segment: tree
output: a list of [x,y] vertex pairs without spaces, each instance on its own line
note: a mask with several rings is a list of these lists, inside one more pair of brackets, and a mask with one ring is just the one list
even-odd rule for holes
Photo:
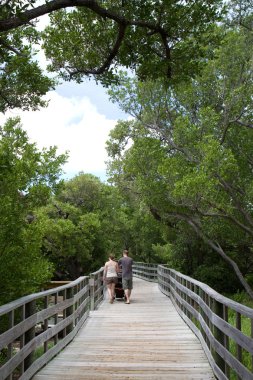
[[45,205],[52,193],[56,192],[60,185],[59,177],[61,173],[61,166],[65,161],[65,155],[57,156],[55,148],[39,151],[34,144],[29,143],[27,135],[22,129],[18,118],[8,120],[5,125],[0,128],[0,210],[1,214],[0,243],[0,273],[1,279],[0,302],[4,303],[28,293],[36,291],[52,274],[52,265],[40,255],[40,250],[45,226],[35,218],[35,209],[39,206]]
[[[79,208],[72,206],[67,203],[62,203],[54,198],[51,204],[38,210],[36,214],[39,221],[44,221],[45,226],[43,239],[42,252],[43,256],[53,263],[55,268],[54,275],[54,279],[60,279],[73,280],[84,274],[87,275],[99,266],[94,267],[95,255],[99,255],[100,252],[97,252],[101,224],[98,215],[92,212],[82,213]],[[102,260],[104,259],[104,254]]]
[[[4,112],[8,109],[18,108],[35,110],[40,106],[45,106],[46,102],[42,98],[54,85],[54,81],[43,74],[42,70],[35,60],[35,52],[32,46],[39,43],[39,35],[33,27],[29,25],[28,26],[19,28],[19,30],[14,30],[8,33],[0,33],[0,112]],[[0,5],[0,18],[7,16],[3,9],[4,5]]]
[[[212,45],[217,43],[217,38],[213,32],[215,22],[220,20],[224,11],[222,1],[210,0],[183,1],[179,0],[167,1],[142,0],[136,1],[102,0],[98,1],[76,0],[58,0],[44,1],[38,6],[35,0],[3,0],[0,9],[0,24],[1,70],[0,82],[1,94],[0,110],[4,112],[7,108],[20,107],[36,107],[41,104],[40,98],[54,83],[43,75],[34,60],[33,44],[38,43],[41,36],[43,37],[43,45],[47,56],[51,61],[50,70],[59,73],[63,79],[81,82],[84,76],[95,75],[105,86],[117,79],[117,69],[122,66],[135,71],[140,79],[162,77],[171,81],[183,81],[196,73],[212,53]],[[42,34],[36,31],[36,21],[45,14],[50,15],[50,24]],[[29,101],[29,95],[33,95]],[[13,97],[14,92],[17,96]]]
[[[244,276],[252,272],[252,256],[251,247],[252,231],[252,162],[249,155],[252,150],[251,128],[252,108],[251,100],[252,84],[251,50],[247,42],[253,37],[244,30],[230,30],[225,37],[221,48],[215,52],[218,58],[209,62],[201,76],[193,80],[191,84],[181,85],[165,90],[162,84],[157,82],[132,84],[125,80],[124,85],[115,88],[110,94],[120,102],[121,106],[135,117],[135,121],[119,123],[112,133],[108,146],[108,151],[112,158],[111,171],[114,182],[136,192],[149,207],[155,218],[169,225],[181,223],[191,226],[200,238],[221,256],[234,270],[247,292],[253,297],[253,293]],[[247,247],[248,268],[242,265],[240,247]],[[127,150],[129,139],[133,141]]]
[[55,264],[55,277],[60,278],[75,279],[81,275],[89,273],[104,265],[109,253],[112,252],[118,257],[124,246],[124,241],[128,232],[128,220],[126,208],[114,187],[108,185],[103,183],[96,177],[90,174],[85,174],[81,172],[71,180],[65,181],[64,186],[58,194],[52,198],[51,203],[45,207],[39,210],[37,216],[39,220],[45,220],[46,228],[42,250],[44,255]]

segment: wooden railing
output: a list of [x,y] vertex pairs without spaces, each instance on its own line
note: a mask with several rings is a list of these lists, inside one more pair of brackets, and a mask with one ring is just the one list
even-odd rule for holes
[[[249,308],[221,295],[205,284],[195,280],[165,266],[159,265],[157,269],[158,273],[158,286],[163,293],[170,297],[179,314],[194,332],[199,339],[207,356],[215,374],[218,379],[223,380],[234,379],[249,380],[253,380],[253,309]],[[140,263],[136,263],[135,271],[137,271],[139,277],[144,278],[149,275],[149,270],[146,271],[146,265]]]
[[157,282],[157,270],[158,264],[142,263],[138,262],[134,262],[133,267],[133,275],[136,277],[143,279],[147,281]]
[[90,281],[89,279],[90,287],[90,297],[91,295],[90,309],[93,310],[97,308],[98,306],[102,301],[104,297],[104,293],[105,289],[103,281],[103,268],[100,268],[99,270],[95,272],[90,274]]
[[[66,285],[24,297],[9,304],[0,307],[0,351],[6,351],[6,361],[0,369],[0,380],[10,379],[28,380],[44,365],[64,347],[70,342],[88,317],[90,310],[94,310],[103,299],[104,289],[102,278],[103,267],[89,276],[80,278]],[[134,262],[133,275],[149,281],[158,281],[159,288],[165,294],[170,297],[178,312],[200,340],[215,374],[218,379],[225,380],[232,379],[253,380],[253,309],[249,308],[222,296],[206,285],[180,273],[161,265],[138,263]],[[244,325],[248,326],[248,331],[244,332]]]
[[5,360],[0,369],[0,380],[10,379],[28,380],[43,366],[73,339],[76,334],[88,317],[90,310],[94,310],[103,299],[103,285],[102,278],[103,268],[88,276],[82,277],[66,285],[58,287],[27,296],[0,307],[0,352],[4,353]]

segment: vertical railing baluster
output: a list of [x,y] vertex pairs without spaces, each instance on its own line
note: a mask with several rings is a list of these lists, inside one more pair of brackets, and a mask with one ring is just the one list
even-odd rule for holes
[[[242,350],[241,346],[237,343],[236,344],[236,356],[239,361],[242,362]],[[241,330],[241,315],[237,310],[236,315],[236,327],[240,332]],[[236,379],[241,380],[241,376],[240,378],[238,374]]]
[[179,279],[181,287],[180,294],[181,298],[180,303],[181,301],[181,309],[185,315],[186,313],[185,307],[182,301],[183,300],[185,299],[185,295],[183,289],[182,291],[182,287],[184,284],[184,279],[180,276],[179,275]]
[[[204,293],[201,287],[200,286],[198,290],[199,292],[199,296],[203,302],[204,298]],[[199,304],[199,313],[202,317],[204,320],[204,312],[202,308],[201,304]],[[204,330],[202,326],[202,322],[200,325],[200,331],[203,338],[205,339],[205,335]]]
[[[210,310],[211,308],[212,300],[209,294],[206,294],[206,303],[209,308]],[[206,321],[209,331],[212,330],[212,324],[210,319],[209,316],[206,316]],[[207,335],[206,339],[209,350],[210,350],[210,341]]]
[[[253,318],[251,318],[251,337],[253,340]],[[251,370],[253,374],[253,354],[251,354]]]
[[[25,334],[23,333],[20,337],[20,350],[24,347],[25,343]],[[25,305],[22,305],[21,308],[20,312],[21,316],[21,322],[25,320]],[[24,361],[23,359],[20,365],[20,371],[22,375],[24,372]]]
[[[49,296],[45,296],[44,299],[44,309],[46,310],[48,308],[49,304]],[[44,321],[43,326],[44,331],[47,331],[48,329],[48,320],[47,317]],[[44,343],[44,353],[47,352],[48,348],[48,343],[47,339]]]
[[[81,291],[82,287],[82,282],[78,284],[77,289],[77,294]],[[80,297],[78,297],[77,304],[76,302],[77,308],[81,305],[82,298]],[[76,316],[75,326],[76,324],[77,326],[78,321],[79,323],[80,318],[80,314]]]
[[[193,302],[194,309],[198,311],[199,309],[198,303],[195,299]],[[193,286],[193,290],[196,295],[198,295],[198,287],[195,283]]]
[[[188,281],[186,281],[187,294],[186,299],[187,297],[187,304],[191,306],[192,302],[191,298],[188,292],[190,289],[191,291],[191,283]],[[189,309],[187,309],[187,315],[190,320],[191,320],[192,315]]]
[[[212,301],[212,312],[216,314],[218,316],[223,319],[223,304],[214,299]],[[218,328],[214,325],[213,328],[213,334],[215,339],[224,346],[225,346],[225,334]],[[213,356],[216,363],[223,372],[225,373],[225,362],[223,358],[218,354],[214,348],[212,349],[213,353]]]
[[[59,300],[58,294],[60,293],[56,292],[54,296],[54,305],[57,305],[58,303],[58,298]],[[58,314],[57,312],[54,316],[54,324],[57,325],[58,323]],[[58,342],[58,332],[54,337],[54,344],[55,346]]]
[[[11,310],[8,314],[8,328],[11,329],[14,325],[14,310]],[[13,353],[13,342],[9,343],[11,344],[8,344],[7,357],[9,361],[12,357]],[[12,374],[10,374],[7,379],[10,380],[12,380],[13,377]]]
[[[194,308],[194,298],[193,300],[192,296],[189,295],[189,302],[190,306]],[[194,288],[192,282],[189,282],[189,290],[192,291],[193,291]],[[190,320],[193,321],[193,315],[191,311],[190,314]]]
[[90,310],[93,311],[95,307],[95,299],[94,301],[95,288],[94,290],[95,282],[94,275],[92,274],[91,273],[89,281],[90,289]]
[[[225,305],[223,305],[223,311],[224,319],[227,323],[228,321],[228,307]],[[225,333],[224,339],[225,339],[224,343],[225,347],[227,350],[228,352],[229,350],[230,345],[229,342],[229,338]],[[228,379],[230,378],[230,367],[227,363],[226,361],[225,366],[225,373]]]
[[[183,306],[181,300],[183,295],[182,292],[181,287],[179,288],[178,286],[180,299],[179,302],[180,302],[179,305],[181,310],[183,311]],[[181,276],[177,276],[177,283],[181,285],[182,283],[182,278]]]
[[[185,300],[188,305],[190,304],[190,301],[188,293],[189,286],[189,282],[186,280],[185,279],[184,284],[186,289],[185,292]],[[186,314],[189,319],[190,319],[190,310],[189,312],[187,305],[186,308]]]
[[166,274],[166,270],[168,275],[169,275],[168,278],[168,290],[171,296],[171,271],[168,269],[164,270]]
[[[74,301],[72,301],[72,303],[68,308],[67,306],[66,313],[66,317],[73,315],[74,309]],[[72,287],[66,289],[66,295],[67,299],[69,299],[73,298],[74,292],[74,288]],[[66,329],[66,333],[67,335],[72,331],[74,327],[74,323],[73,318],[71,322],[71,323],[67,325]]]
[[[65,301],[67,298],[66,289],[64,289],[63,294],[63,300]],[[63,338],[67,337],[66,336],[66,326],[63,330],[62,335],[63,333]],[[63,313],[63,319],[66,319],[66,308],[64,308]]]
[[[31,316],[36,312],[36,300],[33,300],[25,305],[25,317],[26,319]],[[25,334],[25,345],[35,338],[35,325],[29,329]],[[34,351],[33,351],[25,358],[24,367],[25,370],[29,368],[33,361]]]

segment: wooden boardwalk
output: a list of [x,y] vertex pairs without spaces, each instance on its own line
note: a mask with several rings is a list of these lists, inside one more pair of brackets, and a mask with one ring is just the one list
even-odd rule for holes
[[169,298],[160,292],[156,283],[151,283],[134,278],[134,286],[131,305],[126,305],[123,300],[118,300],[113,304],[109,304],[106,299],[97,310],[91,313],[91,316],[75,338],[66,348],[45,367],[33,377],[33,380],[108,380],[115,379],[120,380],[141,379],[150,380],[167,379],[194,380],[201,379],[206,380],[215,378],[199,341],[177,313]]

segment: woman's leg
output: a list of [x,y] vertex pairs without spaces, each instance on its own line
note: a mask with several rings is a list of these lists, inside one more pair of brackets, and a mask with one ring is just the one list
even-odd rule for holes
[[111,283],[107,285],[108,292],[110,301],[111,301],[112,297],[111,286],[113,285]]
[[110,284],[112,285],[111,288],[111,297],[114,302],[115,294],[115,283]]

